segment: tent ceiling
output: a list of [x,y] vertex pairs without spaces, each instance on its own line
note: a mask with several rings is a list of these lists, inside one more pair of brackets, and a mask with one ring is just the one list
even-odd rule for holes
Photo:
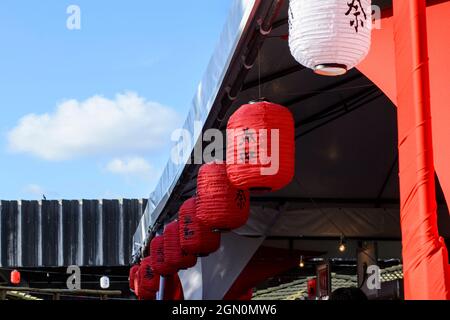
[[[287,187],[280,191],[269,194],[252,196],[252,201],[255,205],[274,201],[279,203],[292,202],[313,202],[322,207],[328,207],[330,202],[338,202],[342,206],[353,206],[374,207],[398,205],[399,194],[398,181],[396,106],[369,80],[354,68],[347,75],[339,77],[325,77],[316,75],[310,70],[302,67],[291,56],[287,42],[282,36],[287,34],[287,24],[283,22],[287,15],[287,6],[286,1],[278,19],[278,26],[264,42],[259,57],[245,80],[243,87],[233,104],[228,110],[219,128],[225,129],[229,116],[243,104],[259,97],[259,93],[268,100],[287,106],[294,114],[296,125],[296,179]],[[195,177],[186,185],[183,200],[195,193]],[[375,1],[383,8],[390,5],[391,1]]]
[[[254,212],[266,205],[274,208],[293,203],[302,206],[313,203],[316,208],[373,208],[381,210],[378,216],[375,211],[365,217],[368,226],[376,226],[384,208],[389,208],[389,216],[395,215],[398,220],[399,189],[398,184],[397,137],[396,108],[386,96],[370,81],[355,69],[340,77],[326,77],[315,75],[311,70],[303,68],[291,56],[287,42],[283,36],[287,34],[287,2],[286,0],[270,35],[265,38],[253,67],[246,76],[242,88],[233,102],[225,108],[223,103],[210,113],[211,121],[207,121],[204,130],[213,127],[224,130],[229,116],[243,104],[260,96],[289,107],[296,120],[296,178],[289,186],[277,192],[263,195],[253,194],[252,201]],[[181,177],[163,212],[167,219],[175,216],[181,203],[195,193],[197,167],[192,167]],[[235,54],[219,96],[226,97],[225,87],[232,87],[243,67],[241,57],[247,55],[246,46],[241,46]],[[274,233],[278,237],[283,231],[287,237],[296,235],[298,224],[288,224],[293,217],[292,212],[279,221]],[[394,228],[379,231],[380,237],[400,237],[399,224]],[[442,192],[438,192],[442,220],[447,210]],[[255,20],[246,37],[247,45],[252,35],[258,33]],[[384,8],[390,7],[392,1],[372,1]],[[366,228],[351,231],[354,237],[363,236]],[[308,236],[328,236],[317,227],[317,232]],[[323,216],[320,210],[316,210],[317,217]],[[311,211],[308,220],[314,215]],[[337,213],[334,219],[340,219]],[[443,221],[448,226],[450,221]]]

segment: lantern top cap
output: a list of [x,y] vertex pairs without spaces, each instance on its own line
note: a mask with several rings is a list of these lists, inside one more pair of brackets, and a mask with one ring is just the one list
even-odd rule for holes
[[270,102],[267,98],[263,97],[259,97],[261,98],[254,99],[250,101],[249,100],[249,104],[255,104],[263,102]]

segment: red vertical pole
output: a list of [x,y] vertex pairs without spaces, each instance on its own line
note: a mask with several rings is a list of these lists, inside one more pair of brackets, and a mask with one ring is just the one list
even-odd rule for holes
[[439,237],[437,225],[437,215],[431,125],[429,70],[427,40],[426,13],[426,0],[394,0],[394,28],[398,106],[399,152],[400,170],[401,220],[403,252],[405,299],[450,299],[450,269],[448,263],[448,255],[443,240]]

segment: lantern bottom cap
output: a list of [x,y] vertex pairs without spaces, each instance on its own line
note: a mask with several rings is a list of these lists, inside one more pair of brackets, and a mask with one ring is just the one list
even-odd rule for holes
[[347,73],[347,66],[342,64],[332,63],[329,63],[325,64],[320,64],[315,66],[313,71],[317,74],[327,76],[336,76],[343,75]]
[[271,192],[272,190],[272,188],[268,187],[252,187],[248,189],[250,190],[249,191],[259,194],[259,193],[263,194],[264,193]]

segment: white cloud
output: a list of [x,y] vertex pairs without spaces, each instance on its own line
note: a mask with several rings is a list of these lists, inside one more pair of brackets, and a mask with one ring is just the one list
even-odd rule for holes
[[172,109],[155,102],[148,101],[132,92],[117,94],[113,100],[100,96],[94,96],[83,101],[71,100],[65,101],[58,105],[54,112],[42,114],[29,114],[20,119],[17,125],[8,132],[8,147],[13,152],[30,154],[45,160],[54,161],[65,160],[88,155],[115,155],[143,151],[156,151],[170,143],[170,134],[179,125],[179,115]]
[[130,176],[146,178],[151,177],[151,176],[154,171],[152,167],[144,158],[140,157],[130,157],[128,158],[116,158],[110,161],[106,166],[106,170],[111,173],[121,175],[127,177],[132,177]]
[[23,191],[25,192],[23,193],[36,197],[42,197],[45,193],[45,192],[44,188],[39,185],[35,184],[30,184],[26,186],[25,187]]

